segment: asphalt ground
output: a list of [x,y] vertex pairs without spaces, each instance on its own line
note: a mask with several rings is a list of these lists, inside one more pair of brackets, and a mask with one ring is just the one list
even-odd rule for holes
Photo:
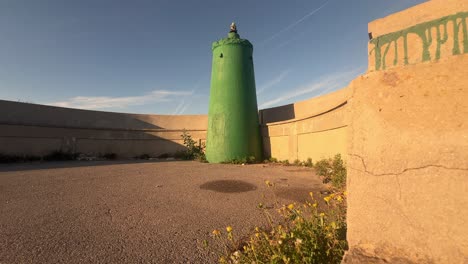
[[[217,258],[213,252],[220,249],[214,244],[209,251],[202,249],[202,240],[212,242],[210,235],[213,229],[223,230],[228,225],[232,226],[236,237],[244,237],[251,233],[255,226],[265,226],[266,218],[257,207],[260,202],[270,209],[276,199],[281,205],[306,200],[310,191],[317,192],[325,188],[312,169],[301,167],[259,164],[253,165],[207,164],[189,161],[144,162],[126,161],[75,161],[6,165],[0,165],[0,263],[215,263]],[[276,184],[274,188],[266,187],[266,179]]]

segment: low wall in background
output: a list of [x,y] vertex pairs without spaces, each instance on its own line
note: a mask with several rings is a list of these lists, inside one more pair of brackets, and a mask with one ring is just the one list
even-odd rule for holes
[[[156,156],[167,153],[171,154],[184,149],[181,135],[185,129],[196,140],[206,141],[207,115],[146,115],[83,110],[7,101],[0,100],[0,140],[0,154],[23,155],[33,155],[42,156],[58,150],[73,153],[82,153],[90,155],[100,155],[113,152],[120,157],[126,158],[145,154]],[[346,159],[347,125],[347,101],[350,89],[344,89],[337,92],[293,104],[259,111],[261,123],[265,157],[271,157],[292,162],[296,159],[303,160],[311,158],[315,161],[333,156],[339,152]]]
[[181,136],[184,130],[190,133],[195,140],[206,140],[207,115],[186,115],[182,116],[160,115],[147,115],[118,113],[72,109],[32,104],[13,102],[0,100],[0,154],[21,155],[33,155],[42,156],[58,150],[74,153],[82,153],[92,155],[100,155],[108,153],[114,153],[121,157],[132,157],[144,154],[155,156],[167,153],[171,154],[184,148]]
[[348,107],[347,102],[349,95],[349,89],[342,89],[342,90],[322,96],[288,105],[262,110],[260,112],[260,118],[262,125],[262,131],[265,157],[273,157],[279,160],[288,160],[292,162],[297,159],[301,161],[304,161],[310,158],[315,162],[321,159],[332,157],[337,154],[341,154],[346,160],[347,146],[347,129],[348,123],[347,119]]

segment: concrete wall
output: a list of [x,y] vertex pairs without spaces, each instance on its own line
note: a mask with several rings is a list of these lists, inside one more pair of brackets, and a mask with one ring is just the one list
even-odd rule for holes
[[[418,38],[408,39],[408,46],[415,49],[407,56],[419,55],[419,59],[404,65],[397,64],[389,68],[377,71],[370,62],[370,72],[356,79],[350,86],[353,95],[349,101],[350,112],[348,170],[348,238],[350,250],[343,263],[468,263],[468,142],[468,41],[466,19],[457,18],[457,23],[463,30],[458,31],[459,53],[453,55],[454,45],[453,24],[449,20],[447,42],[441,47],[442,55],[437,60],[433,55],[437,46],[437,29],[425,27],[426,38],[431,33],[433,41],[429,48],[431,59],[424,61],[421,57],[425,49]],[[381,34],[398,30],[404,31],[409,27],[452,14],[468,11],[468,0],[438,1],[434,0],[369,24],[370,31]],[[438,25],[439,30],[443,30],[444,25]]]
[[185,128],[196,140],[206,138],[207,117],[202,115],[173,116],[169,115],[144,115],[81,110],[6,101],[0,100],[0,150],[1,154],[19,154],[42,155],[58,150],[98,155],[108,153],[115,153],[122,157],[133,157],[137,155],[146,154],[156,156],[166,153],[173,153],[184,148],[181,136]]
[[273,108],[265,109],[260,111],[260,118],[262,125],[262,130],[264,149],[266,157],[273,157],[279,160],[288,160],[291,162],[297,159],[304,161],[311,157],[313,161],[325,158],[331,157],[340,152],[345,159],[347,146],[347,117],[348,110],[347,101],[350,94],[348,89],[343,89],[336,92],[297,103]]

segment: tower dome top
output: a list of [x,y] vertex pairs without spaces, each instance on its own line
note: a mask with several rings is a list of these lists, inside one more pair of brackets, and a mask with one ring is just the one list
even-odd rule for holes
[[228,45],[233,44],[244,45],[253,48],[253,46],[249,41],[245,39],[241,39],[238,33],[237,32],[237,27],[235,23],[236,22],[232,22],[230,26],[230,31],[227,38],[224,38],[217,41],[213,42],[212,46],[212,50],[222,45]]

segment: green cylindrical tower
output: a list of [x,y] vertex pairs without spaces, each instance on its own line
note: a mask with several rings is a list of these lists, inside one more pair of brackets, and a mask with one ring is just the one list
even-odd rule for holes
[[252,54],[254,46],[247,40],[241,39],[237,32],[234,22],[227,37],[211,44],[213,53],[208,125],[206,152],[206,157],[209,162],[216,163],[253,157],[257,160],[262,160],[262,143],[261,139],[257,104],[254,71]]

